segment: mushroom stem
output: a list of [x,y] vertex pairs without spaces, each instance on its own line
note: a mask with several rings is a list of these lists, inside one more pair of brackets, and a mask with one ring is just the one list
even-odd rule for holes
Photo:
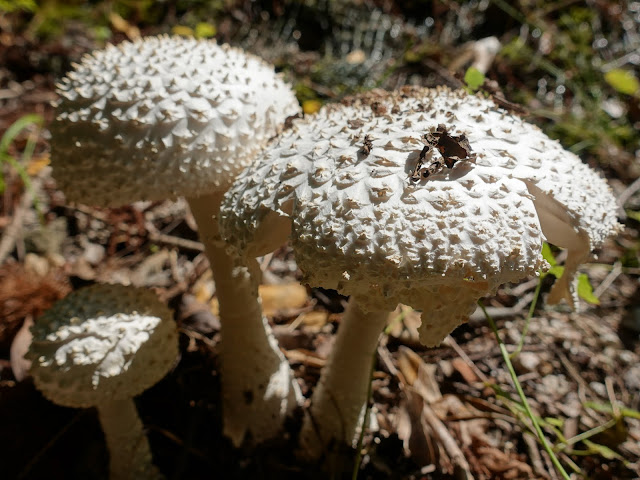
[[149,444],[146,436],[133,399],[129,398],[102,403],[97,406],[99,417],[105,436],[110,458],[109,465],[109,479],[114,480],[126,480],[158,478],[157,470],[152,464],[152,457]]
[[200,238],[210,261],[220,307],[221,331],[221,377],[223,401],[223,426],[224,432],[236,447],[241,445],[247,433],[251,433],[253,441],[257,443],[275,436],[282,429],[284,420],[301,402],[301,394],[286,359],[280,350],[267,321],[263,316],[258,291],[260,270],[255,259],[243,264],[239,258],[229,255],[219,235],[217,217],[222,194],[187,199],[199,229]]
[[345,443],[350,446],[354,439],[362,408],[365,403],[370,379],[371,364],[380,334],[387,321],[388,313],[380,311],[364,312],[352,296],[341,321],[331,355],[312,396],[309,414],[305,417],[300,436],[300,455],[310,459],[317,459],[332,445]]

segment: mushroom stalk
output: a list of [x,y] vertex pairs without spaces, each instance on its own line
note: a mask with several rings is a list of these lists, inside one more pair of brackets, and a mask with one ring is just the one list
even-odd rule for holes
[[275,436],[282,427],[285,419],[300,402],[301,394],[286,359],[280,350],[267,321],[263,316],[258,291],[260,271],[256,260],[243,261],[228,254],[218,232],[218,213],[222,194],[214,194],[195,198],[187,198],[199,230],[199,235],[210,261],[220,307],[221,331],[221,377],[223,400],[223,422],[224,434],[230,438],[235,446],[240,446],[248,432],[255,443]]
[[352,444],[359,421],[362,408],[365,403],[370,379],[371,364],[380,334],[386,323],[389,312],[376,311],[364,312],[354,297],[351,297],[349,304],[342,318],[328,363],[324,367],[318,384],[312,396],[309,414],[305,417],[300,436],[301,455],[311,459],[319,458],[327,448],[338,443]]
[[109,464],[110,480],[126,480],[158,478],[157,470],[152,464],[152,458],[149,444],[146,436],[133,399],[129,398],[102,403],[97,406],[100,422],[103,430],[110,457]]

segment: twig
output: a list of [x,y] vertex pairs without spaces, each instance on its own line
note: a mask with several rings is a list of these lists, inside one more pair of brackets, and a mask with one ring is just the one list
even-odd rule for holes
[[315,368],[319,369],[323,368],[326,364],[326,359],[319,358],[307,353],[302,349],[294,349],[290,350],[283,350],[283,353],[287,359],[291,363],[298,363]]
[[17,98],[21,96],[24,92],[24,88],[20,84],[16,84],[15,88],[0,89],[0,100],[7,100]]
[[534,471],[538,476],[543,477],[547,477],[551,471],[556,479],[554,469],[551,469],[547,472],[543,463],[538,447],[538,443],[534,435],[525,431],[523,434],[523,438],[526,444],[529,455],[530,460]]
[[617,200],[617,202],[620,208],[624,208],[624,206],[627,202],[640,188],[640,176],[620,194]]
[[538,276],[531,279],[518,285],[511,288],[508,292],[509,294],[519,298],[523,295],[536,287],[540,280]]
[[458,355],[474,372],[478,378],[480,378],[483,383],[486,384],[490,383],[488,378],[475,364],[464,351],[450,335],[448,335],[443,342],[443,344],[452,348]]
[[215,350],[217,345],[214,341],[202,334],[194,330],[187,328],[181,327],[177,330],[182,333],[183,333],[191,339],[200,340],[212,350]]
[[260,262],[260,268],[262,272],[265,272],[268,268],[273,257],[273,252],[271,252],[263,256],[262,260]]
[[23,225],[24,216],[30,207],[32,199],[31,191],[25,189],[19,204],[15,209],[10,223],[4,230],[0,244],[0,263],[1,265],[9,254],[10,254],[14,247],[19,233]]
[[614,265],[612,269],[607,276],[594,291],[594,296],[597,298],[608,289],[615,280],[622,272],[622,267],[621,262],[617,261]]
[[612,377],[608,376],[605,379],[605,384],[608,397],[611,404],[613,416],[615,420],[616,419],[620,418],[620,409],[616,400],[614,388],[613,381]]
[[296,318],[286,327],[288,331],[293,331],[298,328],[298,326],[302,323],[304,319],[304,315],[312,311],[316,304],[312,302],[312,304],[306,307],[303,307],[296,311],[299,312]]
[[447,422],[463,422],[472,420],[483,419],[488,419],[494,421],[499,419],[505,422],[514,425],[520,425],[519,420],[510,415],[489,411],[487,412],[481,412],[469,414],[459,415],[452,415],[447,417]]
[[593,393],[592,389],[589,385],[582,377],[582,376],[575,366],[571,363],[567,356],[561,351],[556,352],[556,353],[562,364],[565,368],[570,377],[577,383],[578,387],[578,397],[583,404],[587,401],[586,391]]
[[393,363],[391,355],[387,347],[385,346],[379,345],[377,350],[382,363],[391,375],[398,377],[400,381],[404,384],[406,381],[402,373],[397,369]]
[[204,247],[202,243],[169,235],[164,234],[157,232],[149,231],[149,238],[152,242],[159,243],[176,246],[182,248],[199,252],[204,252]]
[[166,429],[156,425],[148,425],[146,428],[157,432],[180,447],[184,448],[189,453],[193,455],[198,457],[203,460],[209,461],[211,457],[200,450],[186,444],[184,440],[172,432]]
[[470,470],[470,467],[463,453],[458,446],[456,441],[451,435],[446,427],[433,411],[429,404],[425,401],[423,402],[422,415],[423,417],[434,432],[452,462],[454,466],[454,478],[470,480],[474,478]]
[[[513,307],[486,307],[486,311],[493,318],[502,318],[514,316],[521,314],[534,298],[535,294],[533,292],[523,296]],[[477,323],[485,320],[484,314],[480,308],[477,308],[469,318],[469,323]]]
[[495,418],[503,418],[507,417],[511,419],[505,421],[512,422],[518,422],[518,420],[512,415],[511,410],[496,403],[490,402],[486,399],[477,397],[477,391],[472,393],[464,395],[462,399],[474,407],[477,411],[483,411],[496,416]]

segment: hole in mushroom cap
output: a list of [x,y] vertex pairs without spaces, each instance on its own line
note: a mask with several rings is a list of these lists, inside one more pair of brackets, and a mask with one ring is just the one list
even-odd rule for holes
[[458,181],[473,170],[474,161],[468,160],[456,161],[452,167],[448,168],[443,164],[442,168],[424,175],[424,173],[428,168],[433,166],[437,161],[442,160],[438,153],[432,147],[421,160],[422,150],[414,150],[407,156],[404,169],[406,175],[411,185],[424,185],[428,182],[445,181]]

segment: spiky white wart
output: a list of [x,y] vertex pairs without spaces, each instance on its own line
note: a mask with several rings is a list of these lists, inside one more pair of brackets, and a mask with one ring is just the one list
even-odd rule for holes
[[274,70],[259,58],[227,45],[218,45],[214,40],[198,40],[180,37],[158,36],[109,46],[85,56],[59,84],[56,117],[52,125],[51,154],[54,178],[69,200],[104,206],[116,206],[140,200],[158,200],[182,195],[194,197],[226,189],[239,171],[252,162],[257,151],[278,132],[287,117],[299,113],[300,107],[290,88]]
[[[290,234],[297,261],[307,283],[355,295],[365,308],[387,311],[400,302],[429,312],[421,328],[421,340],[430,345],[437,343],[475,308],[475,301],[504,283],[530,276],[546,265],[540,254],[545,235],[571,249],[583,251],[599,247],[617,228],[615,200],[604,180],[572,154],[531,125],[501,109],[488,98],[448,89],[407,88],[393,93],[375,91],[322,110],[317,116],[297,122],[264,152],[261,160],[243,173],[226,195],[221,209],[221,231],[226,240],[250,256],[274,249]],[[472,154],[448,168],[433,169],[434,175],[415,177],[416,166],[434,164],[455,150],[450,141],[442,154],[438,148],[425,149],[425,138],[431,138],[442,124],[450,137],[467,140]]]
[[118,285],[95,285],[77,290],[58,302],[38,319],[32,328],[33,340],[26,357],[32,361],[31,372],[37,387],[46,396],[56,403],[71,407],[88,407],[108,401],[131,398],[153,385],[165,375],[174,363],[177,356],[177,334],[170,310],[149,290]]

